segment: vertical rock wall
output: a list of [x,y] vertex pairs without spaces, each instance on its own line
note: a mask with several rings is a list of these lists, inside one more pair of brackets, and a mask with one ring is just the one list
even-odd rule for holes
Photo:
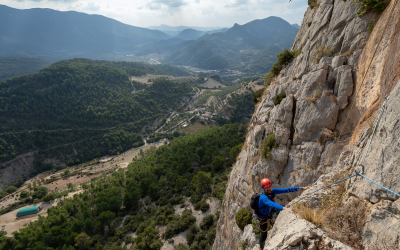
[[[295,60],[282,70],[279,76],[273,80],[255,111],[253,119],[250,124],[246,142],[236,164],[231,173],[217,229],[217,234],[213,249],[238,249],[241,242],[247,238],[249,243],[246,249],[257,249],[256,242],[251,225],[246,226],[243,232],[235,224],[235,214],[241,208],[249,208],[250,195],[261,190],[259,182],[262,178],[270,178],[276,188],[282,187],[311,185],[315,187],[322,186],[324,177],[346,166],[347,160],[356,165],[360,153],[364,148],[367,129],[359,125],[360,120],[370,110],[370,117],[379,107],[379,98],[382,89],[389,93],[397,84],[392,82],[399,78],[400,43],[399,36],[400,10],[397,6],[395,17],[389,25],[389,31],[384,37],[386,48],[381,48],[378,59],[373,62],[373,73],[368,79],[346,126],[342,139],[328,163],[334,144],[331,140],[332,134],[341,129],[350,109],[350,105],[355,99],[355,92],[365,68],[366,62],[377,43],[377,37],[381,34],[383,22],[390,7],[385,10],[381,18],[375,14],[368,14],[361,18],[356,16],[357,5],[353,1],[331,0],[321,0],[314,9],[308,8],[292,48],[303,51]],[[278,219],[268,239],[277,244],[267,249],[280,249],[298,244],[305,237],[310,245],[317,238],[324,241],[333,248],[342,249],[349,248],[322,235],[320,231],[297,216],[285,211],[291,219]],[[393,188],[399,188],[397,183],[391,179],[384,181],[384,174],[395,173],[399,174],[399,157],[394,157],[399,150],[398,142],[400,135],[400,118],[393,116],[390,123],[382,132],[382,142],[375,142],[376,150],[381,152],[379,156],[371,157],[371,168],[367,174],[382,175],[377,179],[385,182],[389,181]],[[386,200],[384,204],[378,203],[397,219],[395,197],[381,193],[378,188],[367,189],[362,181],[357,184],[350,184],[349,194],[375,203]],[[273,133],[278,146],[270,151],[270,161],[262,156],[262,140]],[[365,235],[373,235],[376,229],[372,228],[380,213],[377,209],[368,218],[370,226],[365,228]],[[279,195],[275,201],[285,205],[301,193],[292,193],[288,195]],[[359,142],[352,151],[350,144],[352,132],[356,127],[360,130],[355,140]],[[395,148],[388,155],[383,152],[387,149],[381,144],[386,140],[386,145],[395,144]],[[274,105],[275,97],[283,92],[287,95],[280,104]],[[371,36],[367,31],[371,21],[377,22]],[[296,230],[310,233],[296,238]],[[391,105],[399,105],[400,101],[395,97]],[[309,198],[310,203],[319,201]],[[297,224],[304,225],[296,229]],[[392,53],[392,59],[388,53]]]

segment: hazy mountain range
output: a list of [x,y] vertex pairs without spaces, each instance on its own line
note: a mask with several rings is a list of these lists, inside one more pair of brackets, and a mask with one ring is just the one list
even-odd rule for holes
[[[131,26],[100,15],[92,15],[70,11],[64,12],[47,9],[34,9],[20,10],[0,5],[0,56],[17,56],[49,59],[53,61],[78,57],[94,59],[115,60],[134,60],[127,55],[146,57],[150,55],[159,55],[161,62],[179,65],[188,65],[211,69],[230,68],[249,68],[248,65],[261,62],[266,66],[261,71],[267,70],[276,59],[276,55],[282,50],[291,46],[297,33],[297,28],[279,17],[272,17],[253,21],[243,25],[235,24],[232,28],[210,27],[189,27],[185,26],[173,27],[165,25],[157,26],[150,29]],[[175,32],[175,35],[169,35],[164,32]]]
[[154,51],[148,50],[142,52],[149,53],[154,52],[167,54],[163,62],[177,65],[188,65],[211,69],[218,69],[227,67],[245,69],[249,64],[262,63],[266,67],[256,67],[262,71],[267,70],[271,67],[276,60],[276,55],[285,48],[290,48],[297,33],[297,29],[284,20],[278,17],[270,17],[260,20],[255,20],[243,25],[236,24],[225,32],[221,32],[212,34],[206,34],[198,39],[184,42],[173,45],[172,41],[164,43],[164,47],[157,46]]
[[210,33],[208,34],[219,32],[224,32],[229,29],[227,28],[229,27],[205,27],[185,26],[172,26],[166,25],[162,24],[164,25],[154,26],[150,26],[148,27],[149,29],[158,30],[163,32],[171,36],[176,36],[180,33],[185,30],[193,30],[200,31],[206,33]]
[[103,16],[97,15],[89,15],[72,11],[64,12],[47,9],[34,9],[20,10],[0,5],[0,49],[0,55],[5,56],[26,56],[37,57],[56,60],[66,58],[91,56],[90,55],[96,53],[118,53],[138,50],[137,46],[147,43],[151,43],[163,39],[169,38],[169,35],[157,30],[153,30],[131,26]]

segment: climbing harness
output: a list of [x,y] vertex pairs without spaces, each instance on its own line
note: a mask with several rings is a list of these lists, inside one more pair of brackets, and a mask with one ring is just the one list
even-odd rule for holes
[[[270,228],[269,226],[270,224],[272,229],[272,225],[274,224],[278,214],[278,212],[272,212],[270,216],[269,216],[265,219],[259,217],[255,214],[253,214],[253,221],[259,221],[259,230],[264,233],[268,231]],[[266,223],[270,223],[267,225],[267,229],[264,231],[261,229],[261,225],[267,224]]]

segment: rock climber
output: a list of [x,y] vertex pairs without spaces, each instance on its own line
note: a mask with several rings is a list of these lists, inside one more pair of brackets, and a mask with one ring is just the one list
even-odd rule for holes
[[260,235],[259,242],[261,250],[263,250],[267,236],[269,222],[273,221],[277,216],[279,212],[283,210],[290,209],[280,205],[280,204],[274,202],[275,195],[280,194],[286,193],[295,192],[301,189],[305,190],[310,188],[310,186],[304,187],[275,188],[273,188],[270,180],[266,178],[261,180],[261,184],[263,189],[263,191],[260,196],[258,202],[258,210],[255,210],[257,218],[259,221]]

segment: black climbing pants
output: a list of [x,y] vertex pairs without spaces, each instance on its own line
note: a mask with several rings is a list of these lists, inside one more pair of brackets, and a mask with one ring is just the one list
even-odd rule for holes
[[267,237],[268,233],[268,230],[271,229],[280,211],[274,209],[268,216],[265,220],[259,220],[260,237],[259,240],[260,248],[263,249],[264,249],[265,241]]
[[269,220],[261,220],[263,221],[259,221],[260,235],[259,240],[260,248],[263,249],[264,249],[265,241],[267,237],[268,231]]

